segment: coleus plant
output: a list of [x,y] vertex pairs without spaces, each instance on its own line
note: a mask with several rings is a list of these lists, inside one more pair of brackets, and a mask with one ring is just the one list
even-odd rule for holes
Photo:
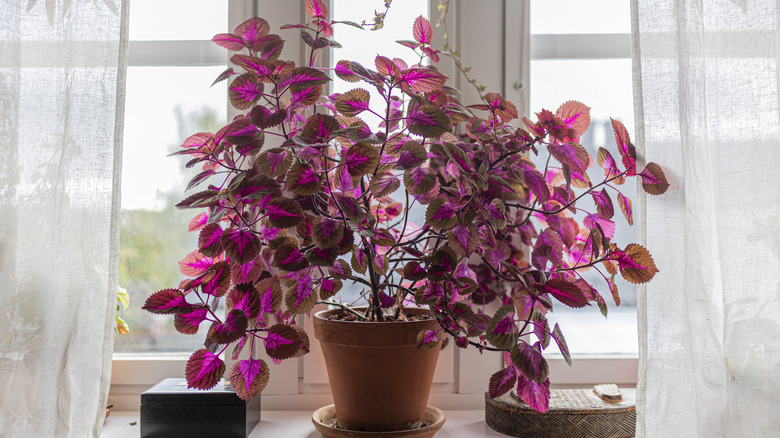
[[[260,394],[269,379],[269,364],[254,355],[258,343],[274,361],[298,357],[309,351],[309,339],[295,320],[321,302],[332,303],[345,281],[361,287],[368,306],[359,311],[337,303],[364,321],[404,320],[404,306],[427,306],[458,347],[505,351],[506,367],[489,378],[489,395],[497,397],[515,386],[521,398],[538,411],[547,411],[549,396],[548,366],[542,353],[553,341],[569,363],[570,357],[560,326],[550,328],[545,316],[556,304],[579,308],[595,303],[605,311],[605,301],[597,288],[609,290],[619,304],[615,278],[618,272],[631,283],[647,283],[657,271],[650,253],[637,243],[622,247],[613,242],[614,197],[629,224],[633,222],[631,201],[617,188],[629,178],[639,176],[647,193],[660,195],[668,186],[660,166],[650,163],[638,172],[635,149],[622,123],[612,120],[620,161],[602,147],[595,161],[578,142],[590,123],[589,108],[578,102],[566,102],[555,112],[541,110],[535,122],[520,117],[515,106],[497,93],[487,93],[483,102],[465,107],[457,100],[458,92],[446,85],[447,77],[425,62],[438,62],[440,52],[431,47],[432,25],[421,16],[412,25],[413,40],[398,41],[418,54],[417,65],[379,55],[371,68],[342,59],[332,69],[316,67],[318,51],[339,45],[332,39],[334,26],[359,24],[331,20],[322,0],[305,0],[308,22],[281,28],[296,29],[309,49],[309,64],[301,66],[280,57],[284,42],[262,18],[249,19],[229,34],[219,34],[212,40],[232,52],[233,65],[216,80],[230,80],[229,99],[241,113],[216,133],[197,133],[188,138],[177,153],[191,156],[186,167],[201,167],[186,189],[197,189],[176,207],[200,210],[190,223],[189,230],[198,233],[198,247],[179,263],[185,278],[177,287],[152,293],[143,308],[153,313],[173,315],[176,330],[191,335],[208,323],[205,346],[192,354],[185,368],[189,387],[209,389],[226,373],[221,356],[231,345],[234,361],[248,344],[251,357],[235,362],[228,374],[237,394],[246,401]],[[332,74],[357,86],[344,94],[325,95]],[[418,335],[420,349],[437,346],[437,333],[425,330]],[[604,284],[592,285],[580,275],[586,269],[600,270]],[[415,224],[408,217],[412,208],[425,208],[425,223]],[[595,200],[596,212],[582,211],[577,202],[587,196]],[[585,171],[597,165],[604,170],[604,178],[593,182]],[[382,110],[373,110],[367,88],[378,91]],[[367,112],[380,118],[379,128],[372,128],[360,117]],[[223,299],[228,310],[223,317],[215,310]],[[498,299],[499,306],[485,307],[484,303]]]

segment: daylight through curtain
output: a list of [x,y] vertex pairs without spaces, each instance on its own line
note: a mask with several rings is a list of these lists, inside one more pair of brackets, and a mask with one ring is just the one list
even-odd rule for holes
[[0,437],[98,437],[102,427],[110,375],[117,282],[119,177],[124,80],[126,67],[127,5],[121,0],[80,1],[58,0],[0,0]]
[[646,289],[639,302],[640,362],[638,437],[751,437],[776,436],[780,428],[780,217],[780,115],[777,86],[780,81],[780,35],[776,0],[632,0],[635,95],[638,127],[637,146],[647,160],[662,164],[673,186],[666,195],[646,198],[645,240],[661,271]]

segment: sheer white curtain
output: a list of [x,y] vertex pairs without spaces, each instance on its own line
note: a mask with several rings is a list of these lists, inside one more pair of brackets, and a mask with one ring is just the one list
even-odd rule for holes
[[638,436],[661,437],[752,437],[775,436],[780,432],[780,121],[778,94],[780,79],[780,39],[778,3],[774,0],[632,0],[635,91],[638,128],[637,142],[647,160],[663,164],[674,186],[664,197],[646,197],[646,241],[661,271],[640,298],[640,372]]
[[121,0],[0,0],[0,437],[98,437],[103,424],[110,374],[118,262],[119,161],[121,157],[121,130],[126,54],[127,5]]

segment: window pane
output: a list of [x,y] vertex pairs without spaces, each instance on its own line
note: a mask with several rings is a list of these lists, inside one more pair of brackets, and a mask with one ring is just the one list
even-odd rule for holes
[[210,40],[215,34],[227,32],[228,14],[228,5],[227,1],[202,0],[132,0],[130,4],[129,39],[134,40]]
[[[543,60],[531,62],[531,107],[534,112],[544,108],[555,112],[558,106],[567,100],[578,100],[591,107],[591,126],[581,140],[584,147],[595,157],[600,146],[608,149],[614,156],[618,156],[609,118],[614,118],[623,122],[630,134],[634,134],[631,60],[627,59]],[[622,302],[619,308],[615,305],[604,280],[599,273],[592,269],[582,274],[584,278],[601,291],[609,307],[608,317],[605,321],[597,307],[573,310],[563,306],[557,306],[554,312],[548,315],[551,324],[560,323],[571,352],[578,354],[601,354],[618,353],[637,354],[636,297],[636,286],[625,281],[618,275],[617,284]],[[621,246],[637,241],[635,227],[630,227],[617,207],[613,220],[616,225],[614,242]],[[633,179],[616,188],[633,200],[636,194],[636,185]],[[596,212],[591,197],[584,197],[577,206],[589,212]],[[603,171],[596,166],[588,173],[592,180],[599,182],[603,180]],[[616,200],[615,190],[609,190],[610,195]]]
[[196,234],[187,232],[187,226],[194,213],[172,207],[182,199],[188,179],[201,170],[196,167],[183,172],[187,156],[167,157],[170,152],[176,151],[187,136],[200,131],[214,132],[226,122],[226,86],[224,82],[209,88],[210,84],[225,67],[219,66],[203,67],[128,67],[124,139],[120,244],[120,286],[126,288],[130,295],[130,306],[119,314],[130,325],[130,334],[115,336],[115,352],[185,352],[195,350],[203,341],[202,337],[181,335],[174,330],[171,317],[154,315],[141,309],[147,297],[160,289],[176,287],[183,278],[176,263],[196,247]]
[[631,32],[630,23],[630,2],[626,0],[533,0],[531,4],[531,34],[569,34],[606,33],[627,33]]
[[[362,30],[346,25],[337,25],[334,29],[334,39],[344,46],[333,50],[331,58],[332,65],[341,60],[355,61],[371,69],[375,69],[375,59],[378,54],[391,59],[398,58],[403,59],[409,66],[421,62],[412,50],[397,43],[396,40],[413,40],[412,29],[414,21],[419,16],[428,17],[428,1],[394,0],[383,28],[377,31]],[[333,12],[334,20],[345,20],[357,22],[373,20],[375,10],[380,7],[376,3],[363,0],[333,0]],[[364,88],[370,93],[370,108],[381,115],[385,113],[386,103],[375,88],[364,83],[350,83],[334,77],[332,92],[343,93],[354,88]],[[349,303],[358,298],[360,292],[363,288],[358,285],[345,282],[337,298]],[[416,203],[409,213],[409,226],[424,225],[425,207]],[[378,129],[380,118],[366,111],[359,115],[374,131]],[[398,202],[405,203],[401,190],[392,195]]]

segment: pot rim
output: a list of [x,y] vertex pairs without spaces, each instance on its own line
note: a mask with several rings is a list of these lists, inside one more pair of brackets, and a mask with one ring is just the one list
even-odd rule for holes
[[[321,322],[334,323],[369,325],[378,324],[376,325],[393,324],[430,323],[428,322],[437,320],[430,309],[421,307],[405,307],[403,311],[410,310],[417,314],[426,314],[432,317],[432,319],[416,321],[353,321],[331,320],[324,317],[325,314],[343,311],[342,308],[320,310],[313,315],[313,319],[321,321]],[[359,307],[354,310],[365,310],[367,307]]]

